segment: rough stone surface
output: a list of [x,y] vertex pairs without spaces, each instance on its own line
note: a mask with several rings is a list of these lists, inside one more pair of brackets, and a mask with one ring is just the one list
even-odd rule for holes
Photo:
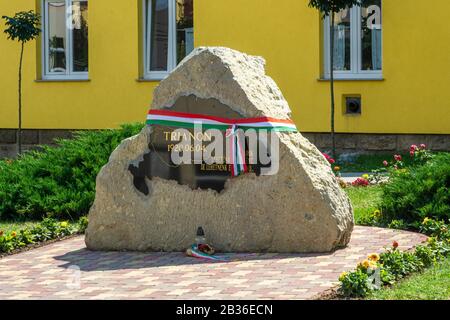
[[[429,140],[427,136],[428,135],[421,134],[423,135],[416,134],[418,135],[399,135],[397,139],[397,148],[395,149],[399,150],[404,153],[409,153],[410,147],[411,145],[416,144],[414,145],[419,145],[423,143],[427,144],[427,147],[429,147],[429,141],[434,140],[432,139],[438,136],[431,136]],[[447,139],[449,138],[448,136]]]
[[22,131],[22,143],[25,144],[38,144],[39,142],[39,131],[37,130],[32,129],[30,130],[26,130]]
[[355,149],[357,144],[352,134],[340,134],[338,139],[336,139],[336,147],[339,149]]
[[17,146],[14,144],[7,144],[5,145],[0,145],[0,152],[1,158],[13,158],[16,156],[17,152]]
[[[259,176],[248,174],[229,179],[220,193],[212,190],[194,190],[175,181],[156,178],[146,181],[151,193],[146,196],[134,187],[131,174],[128,170],[129,164],[140,160],[143,154],[149,152],[148,141],[153,129],[146,127],[139,134],[123,141],[111,155],[108,163],[101,170],[97,178],[96,197],[89,214],[89,224],[85,239],[87,247],[94,250],[149,250],[180,251],[185,249],[192,243],[197,227],[202,225],[210,243],[220,251],[253,252],[325,252],[344,246],[349,242],[354,223],[351,203],[335,180],[328,164],[317,148],[299,133],[277,133],[280,139],[280,169],[277,175]],[[179,97],[191,95],[205,99],[214,98],[244,117],[268,116],[283,119],[290,119],[290,109],[281,92],[272,79],[265,75],[264,60],[229,49],[215,48],[197,48],[155,89],[152,109],[158,109],[173,106]]]
[[47,130],[44,129],[39,131],[39,140],[40,144],[49,144],[47,145],[55,144],[55,139],[67,139],[72,138],[73,135],[71,131],[67,130],[61,130],[57,129]]
[[359,144],[364,146],[364,148],[370,151],[371,150],[379,150],[394,151],[396,148],[396,136],[394,135],[382,135],[374,137],[370,135],[367,135],[363,134],[359,136]]
[[0,129],[0,143],[5,144],[9,144],[16,143],[16,136],[17,134],[15,129]]
[[434,136],[429,138],[428,146],[433,150],[444,151],[449,151],[450,149],[450,136],[448,135],[436,135]]

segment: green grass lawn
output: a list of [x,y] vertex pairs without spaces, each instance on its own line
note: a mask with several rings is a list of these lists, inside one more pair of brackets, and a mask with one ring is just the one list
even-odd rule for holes
[[387,300],[446,300],[450,299],[450,257],[433,267],[426,270],[422,273],[414,275],[399,282],[391,288],[385,288],[372,294],[368,299]]
[[0,230],[6,232],[16,231],[16,232],[27,227],[31,227],[38,224],[40,222],[38,221],[27,221],[23,222],[11,221],[0,221]]
[[349,187],[345,189],[352,203],[354,211],[355,223],[362,225],[367,225],[370,218],[374,211],[378,208],[381,198],[382,194],[382,190],[380,186],[369,186],[367,187]]

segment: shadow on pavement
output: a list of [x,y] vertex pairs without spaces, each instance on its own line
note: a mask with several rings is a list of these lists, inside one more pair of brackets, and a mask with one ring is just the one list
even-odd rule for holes
[[218,254],[218,256],[226,259],[226,261],[213,261],[190,257],[181,252],[128,252],[124,251],[120,252],[91,251],[85,248],[68,252],[59,256],[53,257],[57,260],[67,262],[59,267],[65,268],[77,266],[83,271],[100,271],[130,269],[155,268],[169,266],[198,265],[209,265],[247,261],[264,260],[271,260],[278,261],[281,259],[302,258],[306,260],[310,259],[314,259],[319,256],[325,256],[334,254],[332,253],[310,253],[300,254],[278,253],[230,253]]

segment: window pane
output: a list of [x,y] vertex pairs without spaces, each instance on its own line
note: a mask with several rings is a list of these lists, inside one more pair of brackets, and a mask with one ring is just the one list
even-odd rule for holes
[[150,10],[151,8],[150,27],[150,71],[167,71],[168,57],[168,23],[169,19],[168,0],[149,0]]
[[362,36],[361,43],[362,70],[381,70],[382,66],[382,52],[381,48],[382,44],[381,33],[382,31],[381,0],[365,0],[362,2],[361,13],[361,32]]
[[48,72],[58,72],[65,73],[66,69],[66,46],[67,42],[66,35],[66,23],[65,16],[66,8],[64,2],[48,2],[47,13],[48,11],[48,56]]
[[88,72],[88,1],[74,1],[72,4],[72,22],[73,30],[72,28],[73,46],[73,71],[78,72]]
[[342,71],[351,70],[351,30],[350,23],[351,9],[345,9],[336,14],[335,18],[334,31],[334,70]]
[[194,46],[193,39],[194,41],[193,32],[193,0],[177,0],[176,22],[177,32],[177,63],[178,63],[193,50]]

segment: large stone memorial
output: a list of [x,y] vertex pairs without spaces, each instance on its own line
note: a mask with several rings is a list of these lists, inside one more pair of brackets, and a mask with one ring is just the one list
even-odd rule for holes
[[[326,252],[346,245],[349,241],[353,226],[353,211],[349,200],[336,181],[328,163],[318,149],[299,133],[279,131],[274,133],[279,140],[278,155],[278,171],[270,176],[261,173],[273,164],[258,160],[247,167],[247,172],[233,177],[232,166],[226,162],[210,163],[175,164],[171,156],[182,136],[175,125],[155,123],[143,128],[139,134],[123,141],[112,153],[108,162],[98,174],[95,201],[89,213],[89,224],[86,234],[86,247],[95,250],[183,251],[192,244],[197,228],[202,226],[211,245],[220,251],[251,252]],[[262,58],[247,55],[227,48],[208,47],[195,49],[155,90],[151,110],[171,110],[180,114],[198,114],[237,121],[249,118],[261,117],[288,120],[292,113],[281,92],[272,79],[265,75],[265,63]],[[191,128],[184,132],[194,141],[189,152],[214,140],[207,131],[198,132]],[[248,161],[252,150],[245,148],[242,152]]]

